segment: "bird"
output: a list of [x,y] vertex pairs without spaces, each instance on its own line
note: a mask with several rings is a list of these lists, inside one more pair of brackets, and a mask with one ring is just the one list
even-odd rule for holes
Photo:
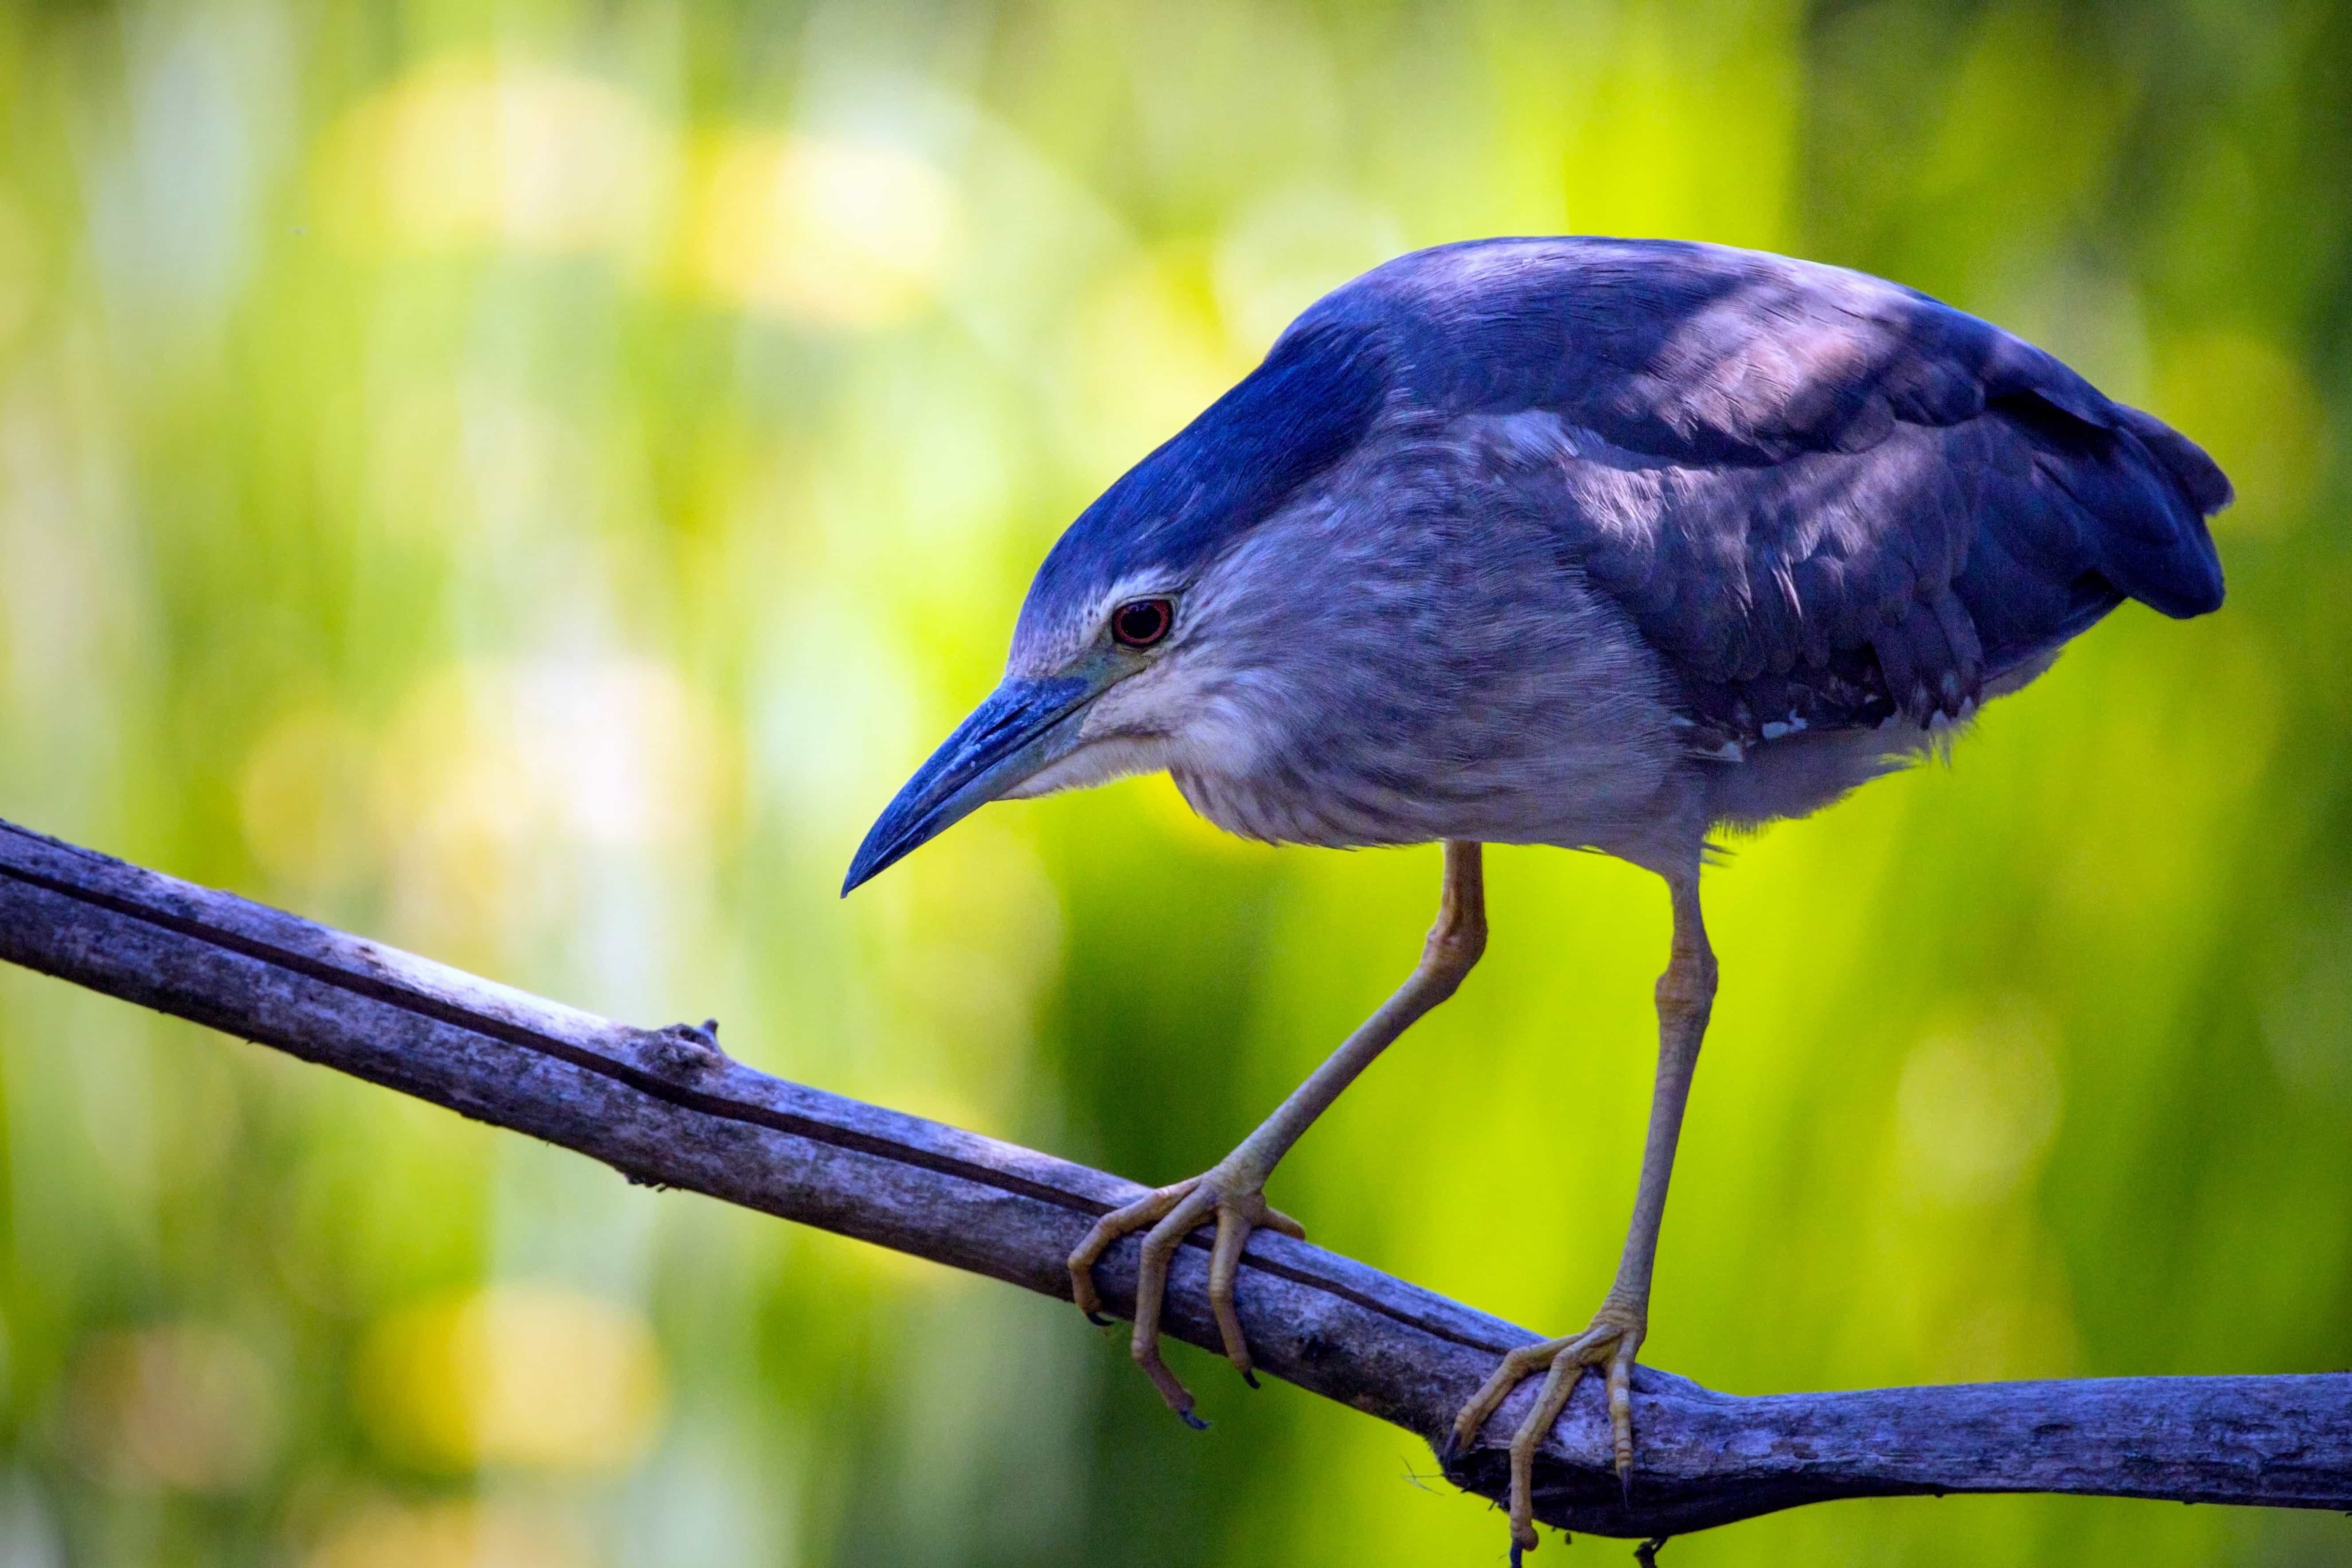
[[1417,965],[1392,995],[1222,1162],[1102,1216],[1068,1260],[1075,1300],[1103,1322],[1091,1268],[1115,1240],[1144,1232],[1130,1349],[1171,1409],[1196,1426],[1193,1397],[1160,1358],[1159,1324],[1171,1253],[1190,1231],[1213,1224],[1209,1297],[1228,1359],[1255,1384],[1233,1282],[1252,1230],[1305,1234],[1264,1194],[1279,1159],[1391,1042],[1463,984],[1487,942],[1482,846],[1545,845],[1612,854],[1664,880],[1673,932],[1655,996],[1659,1060],[1631,1220],[1617,1275],[1587,1328],[1508,1352],[1457,1416],[1447,1447],[1466,1448],[1521,1380],[1545,1380],[1510,1440],[1512,1559],[1533,1546],[1531,1458],[1588,1370],[1604,1381],[1616,1471],[1630,1495],[1635,1450],[1631,1385],[1683,1113],[1718,984],[1699,883],[1724,836],[1814,813],[1874,778],[1947,750],[1989,701],[2021,689],[2126,598],[2179,619],[2219,609],[2224,577],[2206,519],[2231,502],[2231,481],[2198,445],[2014,334],[1910,288],[1831,265],[1691,241],[1577,237],[1475,239],[1401,255],[1320,298],[1282,332],[1257,367],[1087,506],[1045,554],[1016,617],[1003,679],[889,802],[853,858],[844,895],[982,805],[1164,771],[1200,816],[1244,838],[1314,847],[1443,845],[1439,910]]

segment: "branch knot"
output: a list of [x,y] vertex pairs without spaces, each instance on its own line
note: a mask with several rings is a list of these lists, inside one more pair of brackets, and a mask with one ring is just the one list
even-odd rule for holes
[[640,1053],[646,1066],[667,1079],[691,1082],[730,1065],[731,1059],[718,1043],[718,1020],[710,1019],[698,1026],[679,1022],[657,1030],[644,1031],[639,1039]]

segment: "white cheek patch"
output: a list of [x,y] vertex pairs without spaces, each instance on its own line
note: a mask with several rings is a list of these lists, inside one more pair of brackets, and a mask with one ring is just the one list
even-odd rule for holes
[[1186,723],[1177,730],[1173,761],[1192,771],[1241,778],[1256,772],[1263,759],[1280,752],[1288,732],[1272,694],[1254,691],[1254,680],[1234,679],[1214,697],[1190,704]]
[[1089,787],[1124,777],[1164,770],[1168,763],[1167,742],[1157,737],[1110,737],[1085,742],[1003,795],[1002,799],[1029,799],[1072,789]]

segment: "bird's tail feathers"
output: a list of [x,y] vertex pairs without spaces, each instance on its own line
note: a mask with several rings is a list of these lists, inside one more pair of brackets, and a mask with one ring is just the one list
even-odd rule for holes
[[2098,574],[2120,592],[2177,619],[2218,610],[2224,597],[2224,574],[2205,518],[2229,502],[2233,491],[2225,475],[2199,447],[2160,421],[2136,409],[2110,404],[2108,420],[2090,425],[2065,415],[2037,421],[2036,481],[2063,499],[2074,515],[2077,536]]

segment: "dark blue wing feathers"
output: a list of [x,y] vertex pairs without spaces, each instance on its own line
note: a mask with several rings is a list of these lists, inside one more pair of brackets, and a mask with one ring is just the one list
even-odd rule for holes
[[2197,446],[2145,413],[2115,404],[2057,359],[1980,320],[1878,279],[1766,255],[1677,242],[1573,239],[1477,242],[1407,256],[1338,291],[1300,319],[1294,335],[1349,327],[1381,343],[1403,404],[1437,414],[1554,412],[1578,445],[1557,521],[1566,547],[1683,673],[1700,706],[1763,719],[1793,691],[1804,716],[1806,672],[1862,705],[1845,721],[1871,721],[1897,708],[1917,721],[1967,710],[1988,681],[2046,656],[2129,596],[2179,617],[2218,607],[2223,581],[2204,517],[2229,501],[2229,482]]

